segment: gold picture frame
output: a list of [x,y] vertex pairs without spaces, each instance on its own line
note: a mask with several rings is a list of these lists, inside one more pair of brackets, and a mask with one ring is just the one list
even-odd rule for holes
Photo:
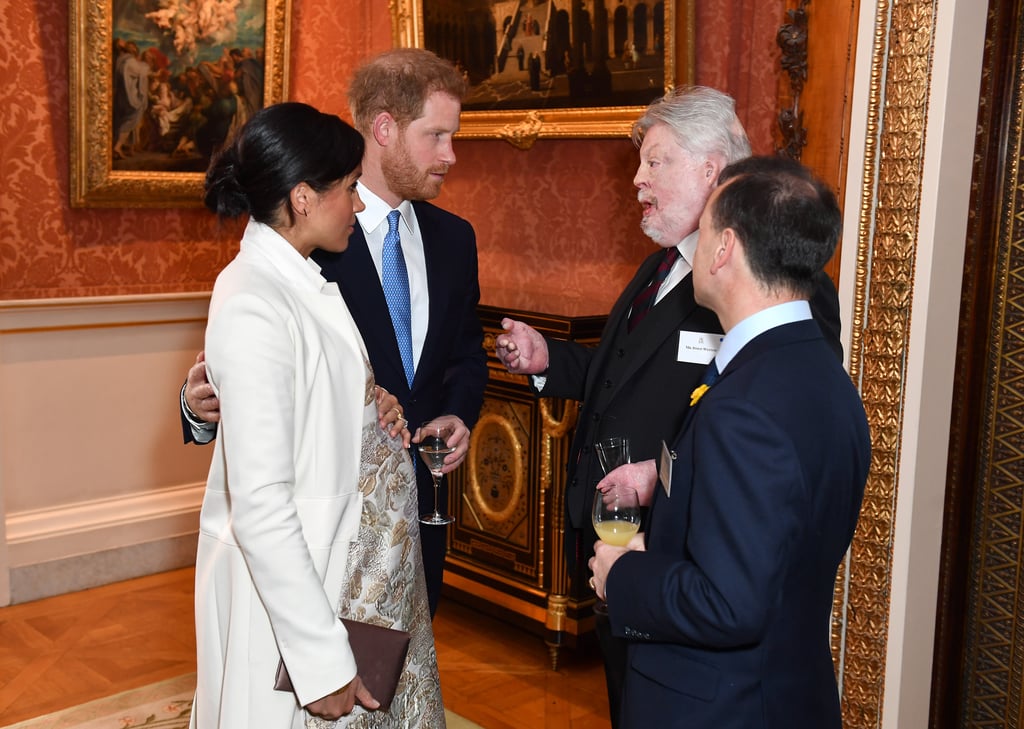
[[[539,138],[628,137],[632,125],[649,102],[680,82],[692,83],[694,64],[694,0],[629,0],[612,5],[606,0],[586,0],[574,11],[575,0],[391,0],[394,46],[427,48],[463,68],[470,86],[461,117],[460,138],[500,138],[526,150]],[[584,23],[596,17],[596,27],[607,29],[607,40],[592,43],[590,59],[576,64],[596,79],[594,59],[601,54],[593,51],[621,47],[621,51],[609,52],[604,78],[618,74],[635,87],[624,94],[630,100],[621,105],[594,105],[585,91],[569,96],[569,70],[573,63],[571,11],[584,13]],[[457,54],[462,49],[472,58],[464,64]],[[568,44],[563,63],[558,63],[558,51]],[[643,54],[635,50],[635,40],[643,43]],[[659,16],[664,38],[656,36]],[[532,48],[529,61],[524,61],[526,47]],[[499,77],[508,94],[497,89]],[[592,32],[589,38],[605,38],[598,32]],[[644,18],[636,19],[642,7]],[[482,52],[479,39],[485,38]],[[604,82],[614,89],[614,81]]]
[[[172,7],[179,15],[169,16],[170,9],[144,13],[130,0],[69,0],[70,204],[74,207],[147,207],[166,208],[200,206],[206,162],[240,117],[239,109],[253,110],[286,99],[290,37],[291,0],[243,0],[217,30],[203,24],[203,34],[189,32],[181,14],[191,12],[196,3],[184,2]],[[134,78],[126,95],[114,78]],[[136,125],[126,114],[126,108],[140,119]],[[229,73],[221,73],[229,62],[233,64]],[[262,10],[262,34],[257,21]],[[217,116],[209,110],[219,103]]]

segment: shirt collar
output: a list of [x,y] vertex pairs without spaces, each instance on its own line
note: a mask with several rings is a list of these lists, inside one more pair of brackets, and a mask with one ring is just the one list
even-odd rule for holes
[[699,235],[699,228],[688,235],[676,246],[681,256],[692,270],[692,264],[698,241]]
[[812,318],[809,304],[805,299],[782,303],[759,311],[736,324],[725,336],[715,357],[715,361],[719,372],[723,372],[734,357],[745,345],[764,332],[783,325]]
[[356,186],[365,209],[355,214],[359,222],[365,232],[377,230],[386,220],[389,213],[394,209],[399,210],[403,220],[408,228],[408,232],[416,233],[416,220],[411,201],[402,200],[396,208],[392,208],[380,197],[359,181]]

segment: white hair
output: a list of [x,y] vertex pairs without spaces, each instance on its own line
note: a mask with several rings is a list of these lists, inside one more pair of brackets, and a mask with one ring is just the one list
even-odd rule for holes
[[643,115],[633,124],[631,136],[636,145],[640,146],[647,131],[656,124],[665,124],[674,134],[679,144],[691,154],[698,157],[721,156],[726,165],[751,156],[751,147],[745,131],[735,112],[735,102],[730,96],[712,88],[700,86],[679,86],[650,104]]

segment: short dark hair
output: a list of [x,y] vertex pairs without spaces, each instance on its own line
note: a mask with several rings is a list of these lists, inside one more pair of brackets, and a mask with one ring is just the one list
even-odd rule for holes
[[396,48],[380,54],[359,67],[356,71],[348,90],[349,103],[355,125],[362,133],[367,133],[374,118],[383,111],[389,113],[402,128],[422,116],[425,101],[433,92],[443,92],[461,102],[466,92],[466,81],[450,62],[425,49],[409,48]]
[[753,274],[771,290],[785,289],[809,298],[814,288],[813,278],[832,257],[841,234],[842,220],[837,200],[831,189],[802,164],[781,156],[760,156],[745,159],[727,166],[719,177],[720,188],[711,211],[711,220],[716,230],[733,229],[740,239]]
[[293,213],[284,204],[293,188],[302,181],[318,192],[329,188],[352,173],[361,163],[364,150],[364,139],[355,129],[337,116],[323,113],[305,103],[287,102],[267,107],[257,112],[212,160],[206,176],[204,202],[209,209],[223,217],[236,217],[248,212],[255,221],[267,224],[279,223],[282,212],[290,217]]

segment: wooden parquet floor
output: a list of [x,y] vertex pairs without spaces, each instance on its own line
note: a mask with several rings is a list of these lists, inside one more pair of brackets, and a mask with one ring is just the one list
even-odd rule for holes
[[[0,727],[196,670],[193,621],[193,569],[183,569],[34,602],[0,609]],[[445,598],[433,623],[445,703],[448,708],[488,729],[609,729],[601,657],[593,650],[561,651],[558,671],[551,671],[547,648],[540,638]]]

